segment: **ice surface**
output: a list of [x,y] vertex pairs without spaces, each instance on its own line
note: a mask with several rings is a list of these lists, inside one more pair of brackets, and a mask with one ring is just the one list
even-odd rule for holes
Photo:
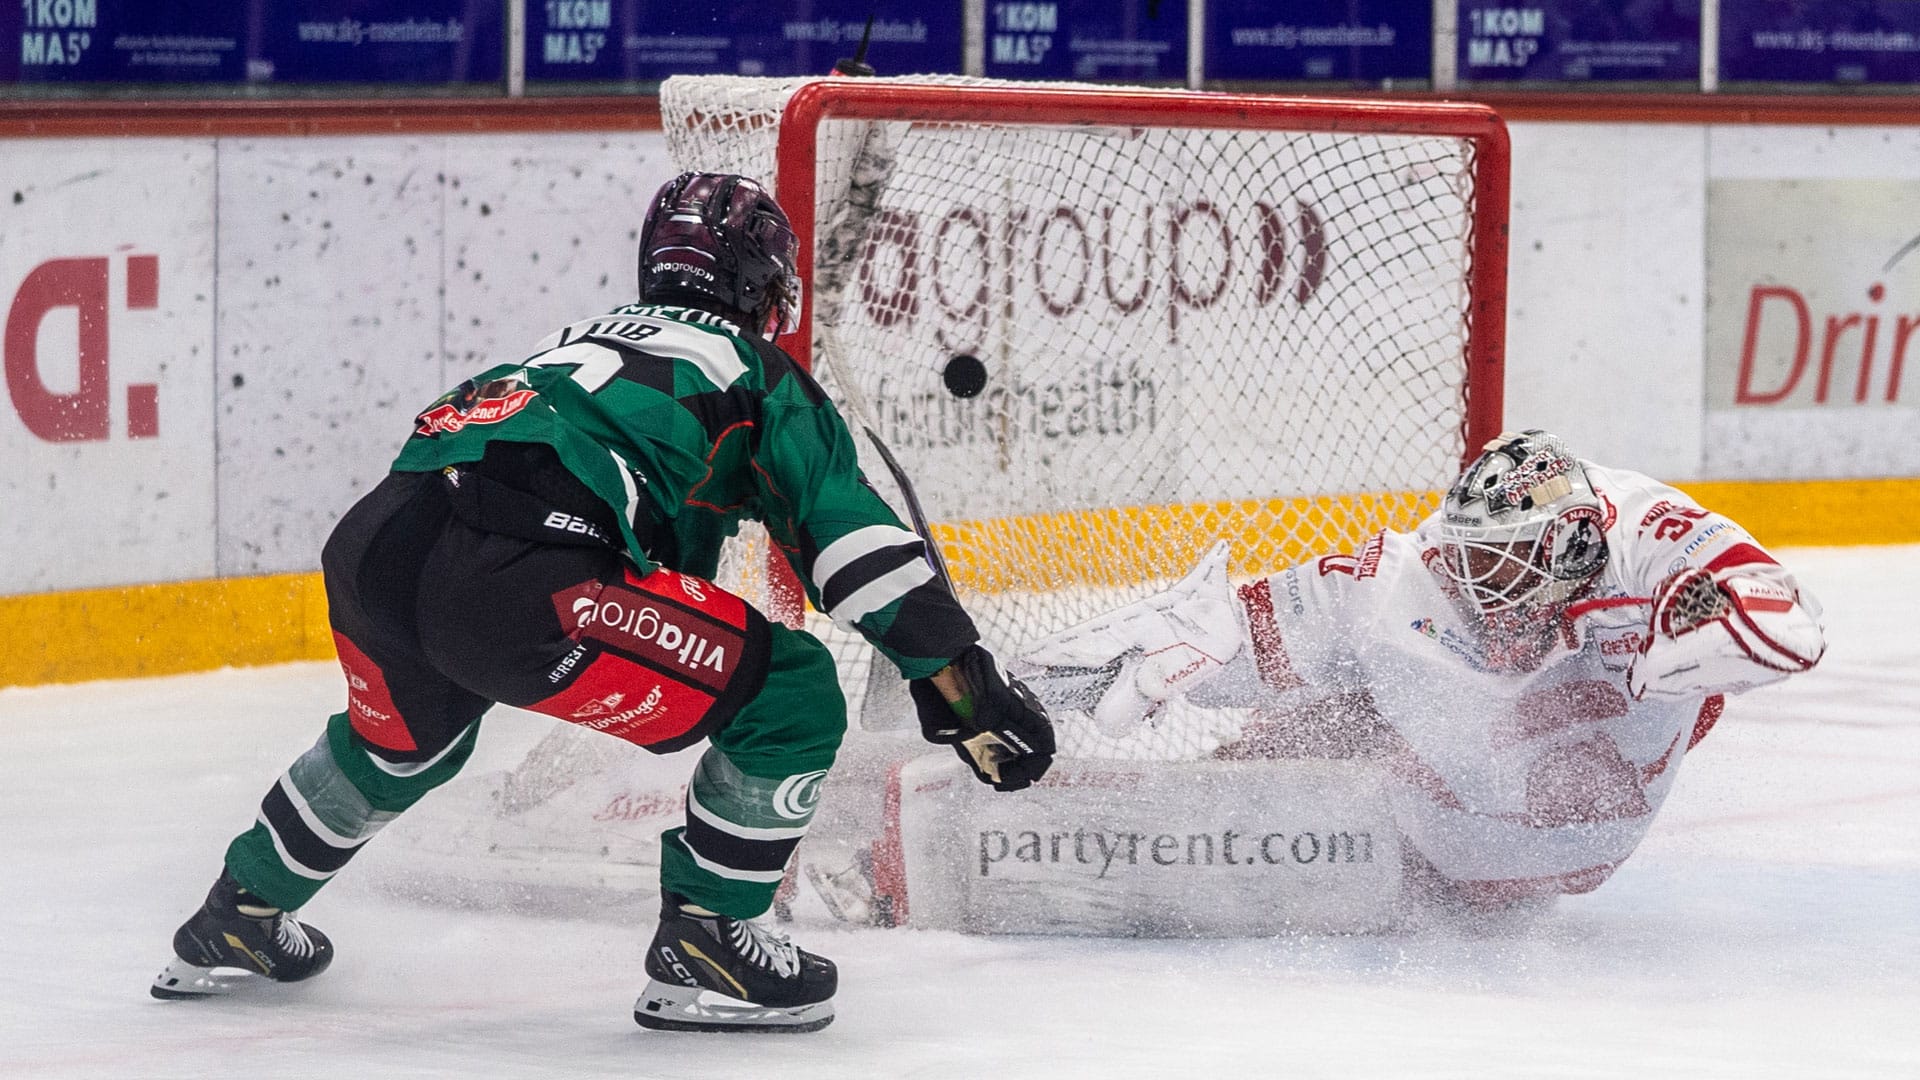
[[[631,1022],[652,897],[623,909],[541,915],[449,909],[382,889],[378,861],[352,867],[305,911],[339,943],[336,965],[320,979],[246,1001],[153,1002],[145,986],[167,957],[169,936],[209,885],[227,839],[248,824],[266,787],[313,738],[340,698],[337,669],[315,663],[162,679],[0,691],[0,1076],[152,1078],[541,1077],[1025,1077],[1760,1078],[1920,1077],[1920,681],[1920,547],[1788,550],[1782,557],[1825,602],[1832,650],[1815,674],[1733,701],[1718,729],[1686,762],[1675,792],[1640,852],[1595,894],[1570,898],[1529,926],[1368,937],[1163,942],[973,937],[931,932],[800,928],[798,938],[842,965],[838,1021],[810,1037],[701,1036],[644,1032]],[[509,712],[489,719],[468,778],[511,762],[545,731],[546,721]]]

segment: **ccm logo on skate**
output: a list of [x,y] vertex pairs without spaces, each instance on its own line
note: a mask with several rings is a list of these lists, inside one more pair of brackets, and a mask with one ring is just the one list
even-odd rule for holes
[[701,985],[698,980],[670,947],[660,946],[659,951],[660,955],[675,977],[679,979],[684,985],[696,987]]
[[[0,345],[8,394],[23,425],[33,436],[48,442],[106,441],[110,437],[111,378],[109,364],[109,316],[113,298],[111,267],[121,256],[50,259],[31,269],[12,296]],[[158,255],[147,254],[124,255],[124,310],[158,309]],[[158,437],[157,383],[134,383],[125,387],[125,417],[129,439]],[[48,335],[53,341],[74,340],[77,346],[70,366],[59,362],[66,357],[42,356],[39,351],[43,323],[69,308],[73,315],[56,319],[56,326],[74,327],[72,339],[59,332]],[[74,374],[54,378],[55,385],[76,387],[70,394],[50,389],[41,372],[63,368]],[[126,336],[138,341],[144,335],[134,332]]]

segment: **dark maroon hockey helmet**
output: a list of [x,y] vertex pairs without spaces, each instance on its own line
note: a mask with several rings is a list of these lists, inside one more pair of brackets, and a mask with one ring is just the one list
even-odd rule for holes
[[719,306],[723,313],[742,318],[747,329],[770,338],[797,329],[801,310],[801,291],[796,268],[797,241],[784,211],[760,183],[741,175],[687,172],[666,183],[655,197],[639,238],[639,283],[641,300],[650,303],[676,303],[705,308]]

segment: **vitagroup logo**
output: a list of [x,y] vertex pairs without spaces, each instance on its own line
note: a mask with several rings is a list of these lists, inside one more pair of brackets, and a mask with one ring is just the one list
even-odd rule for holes
[[1433,619],[1427,617],[1423,617],[1413,621],[1411,625],[1412,629],[1431,638],[1438,638],[1439,634]]
[[663,657],[672,657],[678,666],[690,670],[705,669],[713,674],[724,675],[728,670],[728,646],[684,626],[667,612],[630,594],[620,597],[609,597],[603,594],[601,598],[580,597],[573,601],[571,608],[580,632],[597,625],[634,644],[649,644],[656,647]]
[[[13,408],[29,434],[48,442],[98,442],[110,439],[112,395],[109,349],[109,318],[117,299],[125,311],[147,311],[159,308],[159,257],[153,253],[49,259],[30,270],[12,294],[0,343],[7,389]],[[157,383],[138,383],[125,386],[125,431],[131,439],[155,438],[160,434]],[[75,327],[76,352],[60,356],[62,349],[41,349],[44,340],[60,340],[62,323]],[[112,287],[114,262],[124,260],[124,289],[118,297]],[[42,332],[51,321],[54,333]]]

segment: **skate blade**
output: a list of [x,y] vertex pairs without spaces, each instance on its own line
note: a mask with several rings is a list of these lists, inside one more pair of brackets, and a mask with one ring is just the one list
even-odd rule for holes
[[269,981],[256,974],[239,969],[222,967],[208,968],[191,964],[176,957],[154,979],[150,987],[151,997],[163,1000],[182,1000],[225,996]]
[[834,1012],[831,1000],[788,1008],[757,1005],[697,988],[672,985],[653,980],[634,1005],[634,1020],[641,1026],[652,1030],[789,1034],[821,1030],[833,1021]]

